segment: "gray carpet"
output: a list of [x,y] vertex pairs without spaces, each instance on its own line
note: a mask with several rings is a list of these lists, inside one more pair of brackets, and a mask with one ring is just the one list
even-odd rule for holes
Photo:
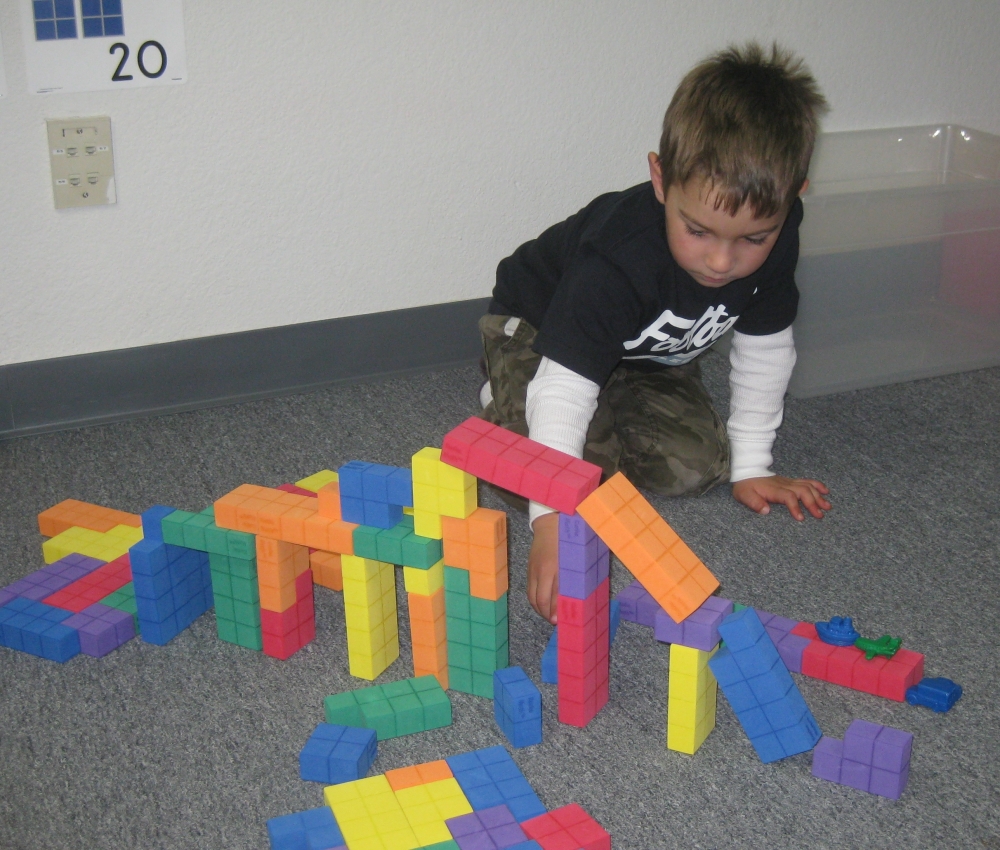
[[[998,539],[1000,370],[983,371],[803,401],[790,400],[775,453],[779,470],[821,478],[830,485],[835,508],[824,520],[795,523],[782,508],[763,518],[735,504],[725,487],[698,499],[653,502],[719,578],[724,596],[786,616],[812,620],[851,614],[865,635],[900,634],[906,646],[926,653],[926,675],[951,677],[966,691],[956,709],[942,715],[795,676],[824,734],[839,737],[855,717],[895,726],[915,733],[909,787],[897,803],[812,778],[810,754],[762,766],[721,694],[717,728],[694,758],[664,748],[668,650],[641,627],[623,623],[612,652],[610,705],[583,731],[557,723],[555,686],[541,685],[545,704],[544,743],[512,753],[547,807],[579,802],[611,832],[616,848],[727,847],[1000,847],[1000,711],[997,706]],[[100,661],[82,656],[61,665],[0,648],[0,846],[5,850],[86,848],[266,848],[266,819],[322,804],[321,786],[298,779],[297,753],[318,721],[325,695],[367,684],[348,675],[341,595],[317,589],[317,640],[285,663],[220,641],[209,613],[164,648],[133,641]],[[472,411],[479,370],[465,368],[229,407],[14,440],[0,445],[0,587],[42,566],[36,513],[69,496],[137,512],[157,502],[196,511],[240,483],[278,484],[355,459],[402,465]],[[382,743],[373,773],[503,742],[488,701],[453,692],[453,726]],[[521,665],[536,682],[549,628],[530,612],[523,593],[528,536],[524,516],[511,515],[510,663]],[[725,364],[717,354],[705,359],[706,383],[725,408]],[[406,678],[411,668],[405,638],[401,657],[379,681]],[[631,579],[618,565],[611,576],[615,592]],[[487,492],[483,504],[503,507]]]

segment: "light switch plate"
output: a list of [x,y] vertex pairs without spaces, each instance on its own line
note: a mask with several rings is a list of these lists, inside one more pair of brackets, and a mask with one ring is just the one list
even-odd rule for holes
[[55,209],[116,203],[116,195],[111,134],[111,122],[109,117],[47,120],[47,129]]

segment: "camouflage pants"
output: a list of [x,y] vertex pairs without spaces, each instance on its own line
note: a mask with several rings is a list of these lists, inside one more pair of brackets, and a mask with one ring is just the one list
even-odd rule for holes
[[[666,496],[697,495],[728,479],[730,454],[726,431],[701,380],[699,364],[694,362],[647,373],[618,366],[600,392],[597,409],[588,431],[583,458],[603,468],[605,479],[620,470],[636,485]],[[510,316],[486,315],[479,322],[493,400],[480,415],[486,420],[527,436],[525,410],[527,385],[534,375],[541,358],[532,348],[537,331],[523,319],[509,337],[505,329]]]

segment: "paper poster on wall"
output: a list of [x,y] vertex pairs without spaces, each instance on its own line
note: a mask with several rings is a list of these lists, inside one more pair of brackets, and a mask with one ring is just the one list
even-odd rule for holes
[[31,92],[39,94],[104,90],[178,84],[186,80],[186,61],[181,0],[20,0],[28,85]]

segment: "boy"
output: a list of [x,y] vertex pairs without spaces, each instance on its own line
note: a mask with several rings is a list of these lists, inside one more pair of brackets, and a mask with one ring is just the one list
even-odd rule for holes
[[[797,520],[803,519],[800,503],[817,519],[830,509],[827,486],[816,480],[787,478],[771,472],[771,450],[795,356],[791,326],[799,300],[794,278],[807,170],[825,101],[803,63],[774,45],[768,56],[757,44],[722,51],[696,66],[681,83],[665,115],[659,153],[648,154],[651,182],[599,197],[571,218],[550,228],[500,263],[489,314],[480,321],[489,379],[482,393],[484,418],[602,467],[606,477],[621,469],[634,484],[664,495],[699,494],[728,478],[736,500],[765,515],[771,503],[783,503]],[[535,610],[554,624],[558,589],[557,514],[533,502],[528,510],[534,536],[528,564],[528,598]],[[732,327],[735,331],[730,358],[731,416],[724,427],[701,381],[695,358]]]

